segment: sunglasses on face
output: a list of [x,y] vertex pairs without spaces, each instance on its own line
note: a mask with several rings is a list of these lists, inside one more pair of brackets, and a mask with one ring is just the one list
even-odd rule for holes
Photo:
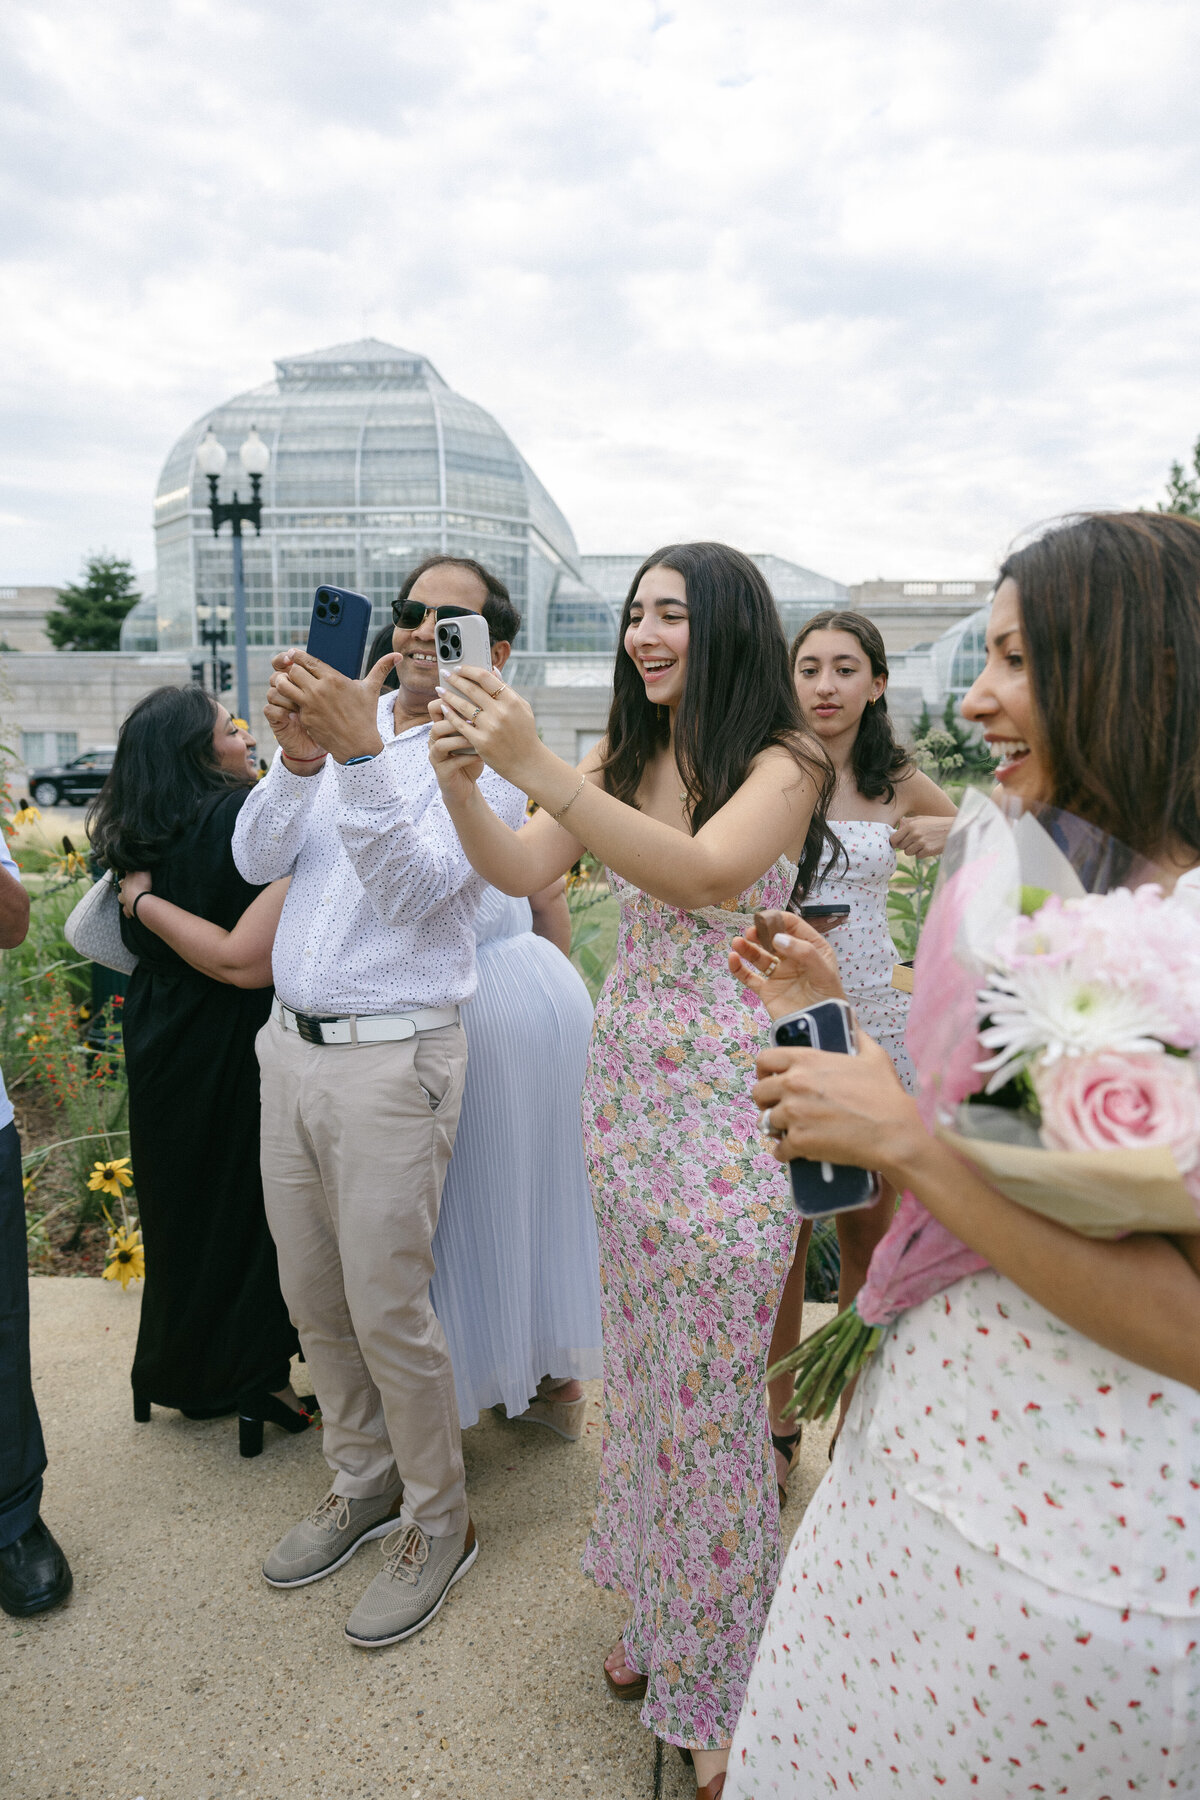
[[438,619],[466,615],[471,609],[453,605],[445,605],[437,607],[427,607],[421,602],[410,599],[398,600],[392,602],[392,614],[394,626],[401,629],[410,630],[419,628],[431,613],[436,613]]

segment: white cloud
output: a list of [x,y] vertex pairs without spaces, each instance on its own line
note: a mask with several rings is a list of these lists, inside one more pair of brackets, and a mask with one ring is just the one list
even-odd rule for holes
[[593,9],[516,0],[247,0],[235,9],[210,0],[10,1],[2,22],[0,299],[6,321],[0,507],[23,521],[0,539],[4,579],[66,579],[99,543],[150,561],[149,507],[161,459],[189,420],[229,394],[269,378],[273,358],[369,332],[426,352],[452,384],[496,413],[563,507],[585,549],[644,549],[671,536],[712,535],[783,553],[848,580],[878,573],[986,574],[1010,537],[1031,521],[1077,505],[1146,503],[1200,430],[1196,93],[1200,30],[1194,7],[1163,0],[958,5],[952,0],[758,0],[735,13],[725,0],[615,0]]

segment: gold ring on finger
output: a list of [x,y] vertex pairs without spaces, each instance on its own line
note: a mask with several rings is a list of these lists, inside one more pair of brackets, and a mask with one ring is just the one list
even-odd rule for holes
[[779,957],[772,957],[766,969],[762,972],[765,979],[769,979],[774,975],[779,963]]
[[481,712],[481,706],[477,704],[469,722],[473,725]]

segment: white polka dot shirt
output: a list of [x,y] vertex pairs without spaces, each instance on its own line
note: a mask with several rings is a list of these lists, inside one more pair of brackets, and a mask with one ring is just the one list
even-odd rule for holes
[[[321,773],[306,778],[289,773],[279,756],[240,810],[233,840],[234,862],[245,879],[257,885],[292,876],[272,951],[275,989],[287,1007],[310,1014],[369,1015],[462,1003],[475,989],[474,918],[484,885],[465,857],[428,760],[428,724],[394,733],[391,693],[381,698],[377,721],[385,749],[369,762],[346,768],[330,757]],[[479,785],[491,808],[515,830],[524,820],[526,799],[516,788],[486,768]]]

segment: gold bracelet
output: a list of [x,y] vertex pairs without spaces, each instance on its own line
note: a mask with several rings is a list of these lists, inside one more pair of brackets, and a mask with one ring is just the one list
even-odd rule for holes
[[578,786],[564,805],[557,811],[551,813],[551,818],[556,822],[560,821],[566,812],[576,801],[586,785],[586,776],[582,776]]

